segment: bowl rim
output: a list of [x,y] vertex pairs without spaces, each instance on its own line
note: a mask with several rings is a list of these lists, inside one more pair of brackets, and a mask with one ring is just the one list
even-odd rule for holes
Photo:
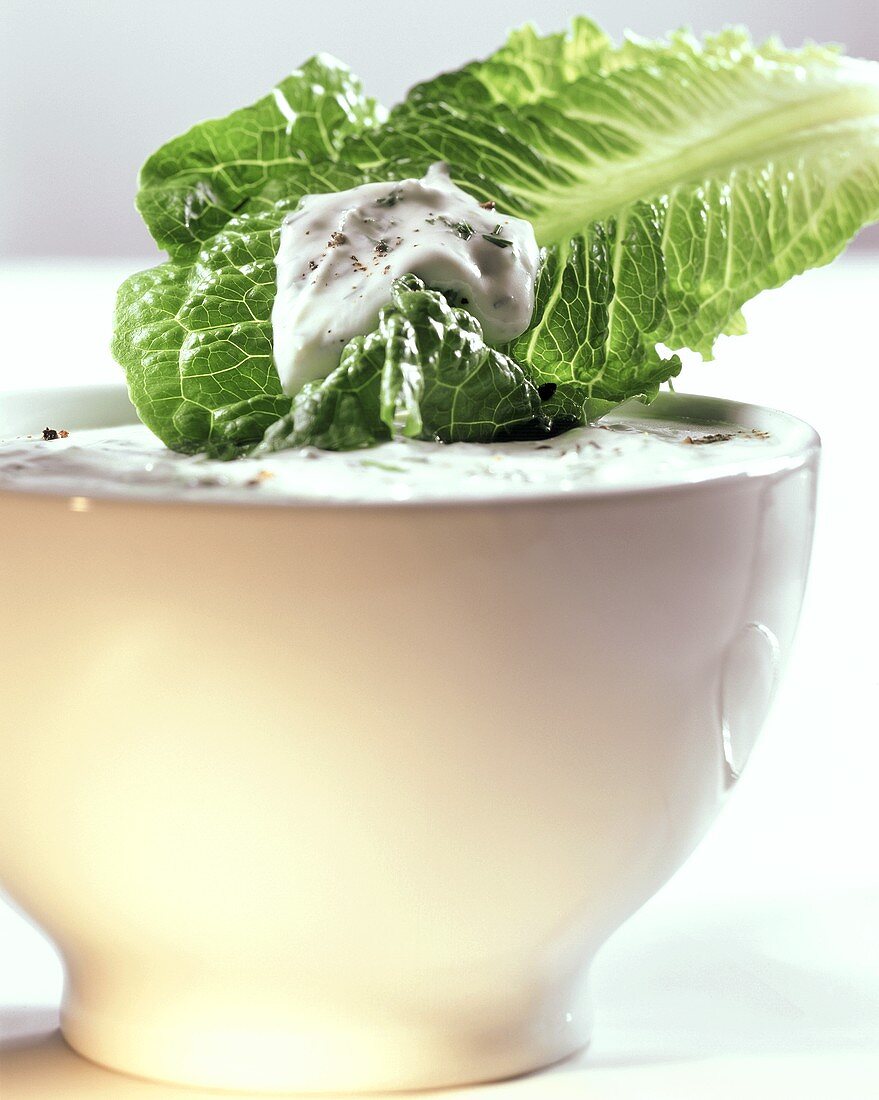
[[[293,511],[370,512],[469,510],[542,506],[583,506],[586,502],[611,499],[675,495],[781,476],[815,461],[822,447],[818,432],[807,422],[781,409],[712,396],[664,391],[648,406],[634,399],[612,410],[616,413],[629,411],[643,420],[670,420],[710,427],[711,422],[738,423],[750,429],[781,421],[790,442],[782,450],[745,459],[732,466],[709,467],[684,479],[653,484],[633,483],[578,487],[574,489],[491,496],[458,496],[380,500],[288,499],[258,496],[242,500],[137,496],[120,492],[71,493],[56,489],[21,490],[0,485],[0,505],[21,502],[23,507],[38,502],[60,504],[65,510],[82,511],[135,508],[235,512]],[[59,409],[81,405],[84,399],[104,413],[99,423],[80,424],[75,430],[126,426],[139,421],[123,384],[78,386],[18,391],[3,395],[3,403],[20,409],[39,399]],[[52,413],[60,421],[76,421],[75,414]],[[0,442],[4,426],[0,418]]]

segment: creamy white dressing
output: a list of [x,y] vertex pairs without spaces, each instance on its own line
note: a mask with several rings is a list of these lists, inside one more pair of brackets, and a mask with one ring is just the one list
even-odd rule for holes
[[667,420],[640,420],[623,412],[606,417],[602,424],[575,429],[549,440],[498,444],[445,444],[401,439],[355,452],[327,452],[312,448],[226,463],[172,453],[142,425],[74,431],[66,438],[48,441],[25,437],[0,441],[0,490],[63,494],[77,501],[91,496],[149,500],[247,504],[447,502],[519,498],[689,483],[726,474],[753,471],[756,464],[778,461],[782,465],[800,444],[796,421],[771,434],[736,425],[698,425]]
[[491,203],[481,204],[451,181],[446,164],[433,165],[422,179],[367,184],[342,192],[307,196],[282,224],[276,261],[277,291],[272,313],[274,359],[284,393],[295,394],[306,382],[324,377],[338,365],[341,349],[353,337],[375,329],[381,307],[389,304],[392,280],[409,273],[419,276],[428,286],[454,292],[459,303],[481,321],[486,341],[495,347],[526,331],[533,313],[539,250],[530,222],[496,213]]

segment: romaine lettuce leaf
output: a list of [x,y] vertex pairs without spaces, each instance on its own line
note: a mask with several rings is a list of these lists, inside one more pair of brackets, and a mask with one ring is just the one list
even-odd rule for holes
[[[836,256],[863,225],[879,218],[879,64],[845,58],[834,49],[812,46],[788,52],[773,41],[756,48],[743,31],[730,30],[702,44],[684,32],[658,43],[629,39],[617,50],[598,51],[580,78],[558,84],[550,96],[516,104],[420,96],[395,107],[386,126],[348,140],[343,156],[367,168],[408,154],[415,173],[441,158],[452,164],[455,181],[481,198],[496,198],[504,212],[531,219],[541,245],[561,245],[598,222],[612,217],[618,225],[637,221],[641,202],[650,204],[658,211],[668,310],[666,322],[654,331],[655,338],[674,348],[689,347],[709,357],[718,335],[740,325],[739,310],[750,298]],[[655,263],[654,250],[647,250],[646,265]],[[470,87],[472,79],[465,68],[460,78]]]
[[479,322],[465,310],[450,306],[442,292],[427,289],[421,280],[411,274],[393,282],[391,304],[382,310],[376,331],[351,340],[343,350],[339,367],[323,381],[307,384],[293,399],[291,411],[270,428],[255,454],[309,445],[330,449],[355,449],[389,438],[396,430],[411,438],[456,442],[488,442],[501,439],[545,436],[551,428],[542,411],[539,391],[514,361],[484,343]]
[[273,179],[289,177],[314,162],[336,161],[345,138],[378,123],[386,116],[384,110],[364,94],[360,83],[341,62],[325,54],[310,59],[257,102],[223,118],[204,121],[164,145],[148,159],[141,170],[136,205],[158,245],[177,257],[192,256]]
[[[523,368],[526,381],[547,388],[541,414],[556,423],[595,417],[631,395],[652,396],[681,366],[666,349],[692,348],[709,358],[718,335],[745,331],[740,307],[753,296],[837,255],[861,226],[879,218],[879,64],[842,58],[835,50],[816,46],[789,52],[773,41],[756,47],[741,30],[728,30],[701,43],[683,32],[657,42],[630,37],[618,48],[585,19],[566,36],[517,31],[496,55],[417,86],[386,120],[347,72],[316,59],[279,86],[292,114],[274,94],[227,119],[205,123],[165,146],[144,167],[139,204],[156,238],[173,252],[171,262],[129,279],[119,294],[114,352],[127,371],[132,398],[146,423],[172,448],[232,453],[253,446],[276,416],[296,416],[272,366],[271,311],[279,222],[304,194],[421,174],[436,159],[450,162],[453,178],[480,200],[494,199],[502,211],[530,218],[545,249],[532,327],[503,351]],[[387,337],[380,337],[365,351],[347,351],[346,372],[299,407],[299,427],[279,429],[275,438],[297,438],[307,419],[324,446],[384,438],[389,397],[380,387],[381,408],[350,416],[352,392],[372,401],[375,390],[359,387],[367,360],[382,345],[382,384],[408,378],[409,359],[386,375]],[[395,424],[442,433],[442,416],[422,395],[407,400],[404,386]],[[483,406],[448,420],[449,432],[506,421],[489,383]]]
[[566,85],[590,71],[598,71],[603,61],[613,48],[610,38],[588,18],[576,17],[567,32],[542,36],[530,24],[514,30],[501,48],[484,60],[473,62],[456,71],[444,73],[428,81],[415,85],[407,95],[405,107],[407,111],[416,105],[437,103],[458,104],[468,110],[476,105],[504,104],[510,107],[549,98]]
[[559,389],[553,406],[560,414],[581,422],[601,415],[616,404],[634,397],[652,400],[662,383],[679,373],[681,366],[678,356],[661,356],[656,347],[658,336],[667,327],[666,272],[661,240],[662,212],[650,203],[640,203],[623,219],[595,223],[587,233],[546,249],[537,282],[534,320],[529,330],[510,344],[505,351],[525,367],[538,384],[556,383]]
[[313,446],[330,450],[350,450],[366,447],[391,438],[391,430],[382,417],[381,390],[386,348],[383,336],[379,331],[358,337],[343,348],[339,366],[323,380],[306,384],[292,400],[290,410],[267,429],[263,440],[252,453],[263,454],[295,447]]
[[193,262],[171,261],[132,276],[119,288],[112,352],[125,369],[131,398],[143,422],[172,449],[188,453],[255,442],[267,425],[266,398],[281,399],[283,395],[273,361],[271,315],[275,294],[275,260],[282,219],[308,191],[342,190],[363,181],[363,172],[332,163],[318,167],[297,166],[295,176],[273,181],[203,247]]

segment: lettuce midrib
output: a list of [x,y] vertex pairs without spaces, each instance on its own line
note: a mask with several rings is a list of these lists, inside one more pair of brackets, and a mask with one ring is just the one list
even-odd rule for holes
[[539,244],[551,245],[581,231],[584,225],[613,216],[633,202],[663,194],[689,181],[725,175],[733,168],[755,162],[765,162],[823,135],[839,137],[828,128],[843,126],[869,129],[879,133],[879,85],[872,87],[848,87],[775,108],[738,122],[708,141],[695,132],[689,144],[676,147],[648,162],[613,160],[605,173],[590,173],[583,181],[584,187],[573,192],[556,190],[548,203],[544,197],[545,211],[532,219]]

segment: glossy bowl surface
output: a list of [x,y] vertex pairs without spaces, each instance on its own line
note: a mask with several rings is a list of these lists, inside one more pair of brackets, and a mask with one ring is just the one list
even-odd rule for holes
[[[72,1046],[97,1062],[142,1076],[203,1086],[254,1091],[359,1091],[428,1087],[501,1078],[548,1065],[588,1043],[588,966],[603,941],[677,869],[707,829],[747,760],[791,646],[806,578],[812,536],[818,441],[811,428],[769,410],[674,395],[661,403],[665,415],[713,417],[787,435],[784,461],[747,463],[732,475],[664,488],[461,505],[280,508],[172,504],[0,492],[4,560],[0,578],[0,877],[7,891],[58,944],[67,972],[62,1028]],[[20,431],[23,403],[8,403],[0,434]],[[118,394],[101,405],[103,422],[124,414]],[[84,394],[55,395],[71,419]]]

